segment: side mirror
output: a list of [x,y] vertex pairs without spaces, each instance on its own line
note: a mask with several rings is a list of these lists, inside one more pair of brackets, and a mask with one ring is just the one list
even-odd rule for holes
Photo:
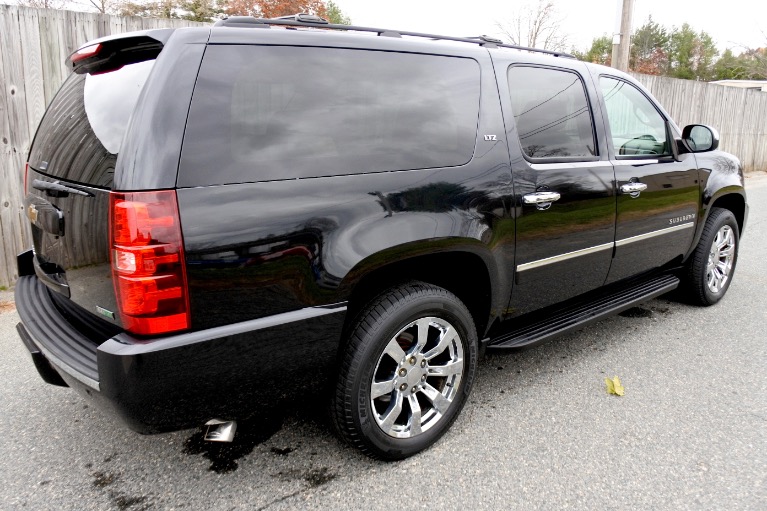
[[683,130],[682,137],[692,153],[711,151],[717,149],[719,144],[719,135],[716,129],[705,125],[694,124],[686,126]]

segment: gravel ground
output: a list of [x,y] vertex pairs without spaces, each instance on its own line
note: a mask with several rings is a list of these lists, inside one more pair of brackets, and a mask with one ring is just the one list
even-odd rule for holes
[[[481,363],[472,398],[449,433],[433,448],[411,459],[395,463],[373,462],[337,441],[320,412],[311,409],[281,417],[264,417],[257,423],[242,427],[233,445],[201,444],[198,430],[144,437],[126,430],[70,390],[44,384],[37,375],[14,329],[18,320],[10,292],[0,292],[0,487],[0,509],[70,510],[261,509],[380,509],[405,508],[542,509],[767,509],[767,351],[765,347],[767,222],[767,174],[750,176],[748,186],[751,215],[742,246],[736,276],[726,298],[714,308],[695,308],[662,298],[526,352],[486,357]],[[618,375],[627,389],[624,397],[607,395],[602,379]]]

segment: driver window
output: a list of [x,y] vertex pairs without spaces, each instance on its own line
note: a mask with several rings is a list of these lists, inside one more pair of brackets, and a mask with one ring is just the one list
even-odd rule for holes
[[614,148],[617,156],[662,156],[671,154],[667,138],[665,121],[649,100],[638,89],[626,82],[608,77],[600,77],[600,84],[605,103]]

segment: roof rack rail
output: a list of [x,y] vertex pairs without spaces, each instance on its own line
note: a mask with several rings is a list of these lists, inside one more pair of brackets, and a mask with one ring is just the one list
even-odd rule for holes
[[486,46],[492,46],[490,45],[500,46],[505,45],[501,39],[495,38],[485,35],[479,36],[472,36],[465,38],[473,40],[487,42]]
[[409,36],[437,40],[442,40],[471,43],[490,48],[500,47],[575,59],[573,55],[563,52],[507,44],[498,39],[484,35],[476,37],[456,37],[406,31],[349,25],[333,24],[321,17],[302,13],[274,18],[257,18],[250,16],[234,16],[217,21],[213,27],[239,27],[268,28],[272,25],[291,27],[319,27],[326,29],[375,33],[380,36],[395,37]]
[[275,20],[279,20],[303,22],[317,24],[329,24],[328,20],[321,17],[304,13],[297,13],[297,14],[272,18],[268,19]]

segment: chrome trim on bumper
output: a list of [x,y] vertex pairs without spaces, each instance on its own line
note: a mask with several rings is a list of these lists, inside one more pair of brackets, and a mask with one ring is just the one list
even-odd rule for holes
[[335,313],[346,311],[347,307],[346,302],[335,304],[306,308],[233,324],[192,332],[179,334],[148,341],[136,339],[127,333],[121,333],[99,346],[98,350],[116,355],[124,356],[150,353],[189,345],[229,336],[255,331]]

